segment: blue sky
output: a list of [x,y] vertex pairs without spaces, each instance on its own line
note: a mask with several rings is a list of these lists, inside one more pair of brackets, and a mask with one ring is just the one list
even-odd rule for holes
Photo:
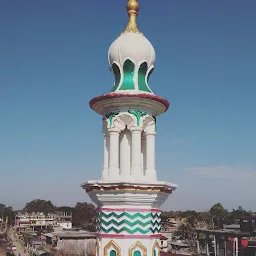
[[[107,52],[110,45],[125,28],[127,21],[125,6],[127,1],[78,0],[74,1],[61,0],[27,1],[3,1],[0,10],[0,150],[0,202],[7,204],[14,202],[15,208],[23,207],[26,202],[36,198],[49,199],[58,205],[66,204],[73,205],[78,201],[90,200],[79,185],[85,180],[100,178],[103,160],[103,139],[101,135],[101,118],[89,108],[88,101],[93,97],[109,91],[113,84],[113,78],[108,69]],[[159,179],[179,184],[179,188],[168,200],[163,209],[190,209],[205,210],[216,202],[220,202],[229,209],[242,205],[247,209],[255,210],[256,178],[256,99],[256,69],[256,32],[256,1],[223,0],[207,1],[203,0],[185,1],[176,0],[166,1],[140,0],[141,10],[138,20],[139,28],[152,43],[156,51],[155,70],[151,77],[150,85],[155,93],[168,99],[171,104],[169,111],[158,119],[157,150],[157,170]]]

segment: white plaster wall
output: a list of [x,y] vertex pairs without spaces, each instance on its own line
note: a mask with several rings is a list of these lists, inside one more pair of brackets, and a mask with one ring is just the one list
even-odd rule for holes
[[[155,243],[156,240],[160,246],[159,240],[158,239],[154,239],[148,238],[149,239],[141,238],[136,238],[138,239],[133,238],[129,239],[129,237],[125,237],[124,239],[122,238],[113,239],[109,238],[102,238],[98,239],[100,248],[99,249],[99,256],[105,256],[104,253],[104,248],[112,241],[114,241],[121,249],[121,256],[130,256],[129,253],[129,249],[133,247],[137,242],[140,242],[147,250],[146,255],[144,255],[142,250],[140,247],[136,247],[134,250],[134,251],[138,250],[141,252],[141,256],[153,256],[152,251],[152,249]],[[109,255],[109,252],[114,248],[111,246],[108,251],[108,254],[106,255]]]

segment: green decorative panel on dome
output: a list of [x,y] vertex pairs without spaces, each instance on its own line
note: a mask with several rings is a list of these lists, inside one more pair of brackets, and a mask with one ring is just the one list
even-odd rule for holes
[[148,66],[146,62],[143,62],[140,66],[138,73],[138,86],[140,91],[143,91],[152,93],[152,91],[150,90],[146,81],[146,76],[148,68]]
[[112,68],[115,78],[115,83],[111,91],[112,92],[116,91],[116,90],[118,87],[120,83],[121,77],[120,70],[118,66],[114,63],[112,66]]
[[133,62],[131,60],[127,59],[124,63],[123,68],[124,75],[121,87],[120,86],[119,90],[134,90],[135,88],[133,79],[134,77],[135,66]]

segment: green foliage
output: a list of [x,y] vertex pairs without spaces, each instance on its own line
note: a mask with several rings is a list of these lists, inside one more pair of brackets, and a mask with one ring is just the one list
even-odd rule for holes
[[63,212],[72,213],[74,210],[74,208],[69,206],[59,206],[61,207],[56,207],[56,211]]
[[96,216],[97,214],[95,206],[93,204],[89,204],[85,202],[78,202],[75,207],[73,213],[73,225],[77,227],[82,227],[82,228],[92,232],[95,232],[96,230]]
[[39,199],[35,199],[27,203],[23,210],[29,213],[36,212],[42,212],[46,214],[51,213],[49,212],[53,212],[57,209],[56,208],[52,203],[53,202]]
[[[5,222],[7,225],[13,225],[15,220],[15,214],[12,208],[13,207],[8,207],[3,204],[0,204],[0,218],[2,218],[4,223]],[[6,222],[7,219],[7,223]]]
[[225,217],[228,213],[228,211],[219,203],[217,203],[211,207],[210,212],[213,217]]
[[[29,213],[36,212],[43,212],[46,214],[57,211],[61,212],[65,212],[72,213],[72,221],[73,226],[85,229],[92,232],[96,231],[96,210],[95,205],[84,202],[77,202],[76,206],[74,207],[64,206],[58,207],[54,206],[52,202],[50,201],[43,200],[39,199],[35,199],[27,203],[23,210]],[[52,232],[52,227],[48,227],[48,232]],[[1,204],[0,206],[0,212],[1,210]]]
[[246,211],[241,207],[243,206],[238,206],[238,208],[237,209],[233,209],[232,212],[229,213],[230,217],[234,222],[241,218],[248,217],[250,217],[254,214],[250,211]]
[[179,237],[184,240],[193,241],[196,236],[196,231],[195,233],[196,228],[205,228],[210,229],[214,228],[214,219],[221,219],[223,222],[223,224],[230,224],[237,223],[241,217],[249,217],[254,214],[250,211],[245,211],[240,205],[237,209],[233,209],[230,213],[227,209],[225,209],[221,203],[216,203],[211,207],[209,211],[203,212],[197,212],[192,210],[184,211],[185,212],[177,211],[176,213],[172,212],[162,212],[162,226],[168,226],[168,218],[178,218],[182,219],[183,223],[179,226],[174,235]]

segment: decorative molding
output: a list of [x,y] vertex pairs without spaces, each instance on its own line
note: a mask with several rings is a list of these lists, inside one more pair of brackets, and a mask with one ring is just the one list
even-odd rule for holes
[[112,239],[104,248],[104,256],[109,256],[108,252],[111,247],[113,247],[116,251],[117,255],[116,253],[116,256],[121,256],[121,249]]
[[139,241],[137,241],[129,250],[128,256],[133,256],[133,254],[134,250],[138,248],[139,249],[141,250],[142,254],[142,256],[147,256],[147,248]]
[[119,219],[123,217],[128,217],[126,218],[134,219],[140,217],[141,219],[145,219],[149,218],[156,219],[156,220],[161,221],[157,219],[160,218],[160,212],[156,213],[154,213],[150,212],[146,214],[143,214],[139,212],[132,214],[131,214],[127,212],[123,212],[119,214],[118,214],[114,212],[106,213],[102,211],[100,213],[101,216],[100,217],[108,218],[112,217],[119,218]]
[[106,113],[115,111],[121,108],[138,109],[142,109],[149,112],[156,116],[166,112],[169,107],[169,102],[161,97],[152,94],[146,93],[133,94],[123,93],[107,93],[109,94],[104,94],[96,97],[91,100],[89,104],[91,108],[99,114],[103,115]]
[[102,207],[97,209],[99,211],[109,211],[122,212],[126,211],[124,212],[162,212],[162,210],[157,208],[150,208],[152,209],[144,208],[112,208]]
[[104,228],[101,224],[98,229],[98,232],[102,232],[107,233],[114,232],[115,234],[119,234],[123,232],[127,232],[129,234],[139,233],[143,234],[152,233],[159,233],[161,231],[161,227],[151,228],[146,228],[148,229],[142,228],[137,228],[131,229],[127,227],[123,227],[118,229],[118,228],[113,227],[113,226],[109,228]]
[[129,113],[135,116],[136,118],[137,127],[138,126],[140,126],[140,118],[146,115],[147,115],[147,113],[143,111],[137,110],[128,110],[128,114]]
[[153,120],[154,118],[155,128],[155,132],[157,128],[157,121],[156,116],[152,116]]
[[123,234],[99,234],[101,233],[97,234],[98,237],[107,238],[112,238],[125,239],[129,238],[127,239],[160,239],[161,235],[162,234],[156,234],[140,235]]
[[86,192],[97,191],[133,191],[150,192],[157,192],[172,193],[173,189],[174,188],[160,187],[162,188],[156,187],[141,187],[125,186],[119,185],[121,186],[105,186],[107,187],[101,186],[90,186],[89,184],[87,185],[86,186]]
[[158,241],[156,240],[152,248],[152,256],[154,256],[155,255],[154,252],[156,248],[157,250],[157,254],[156,255],[159,256],[160,256],[160,247]]
[[117,116],[117,114],[118,116],[120,112],[116,111],[118,112],[111,112],[105,115],[105,116],[109,121],[109,126],[112,127],[113,125],[113,118]]

